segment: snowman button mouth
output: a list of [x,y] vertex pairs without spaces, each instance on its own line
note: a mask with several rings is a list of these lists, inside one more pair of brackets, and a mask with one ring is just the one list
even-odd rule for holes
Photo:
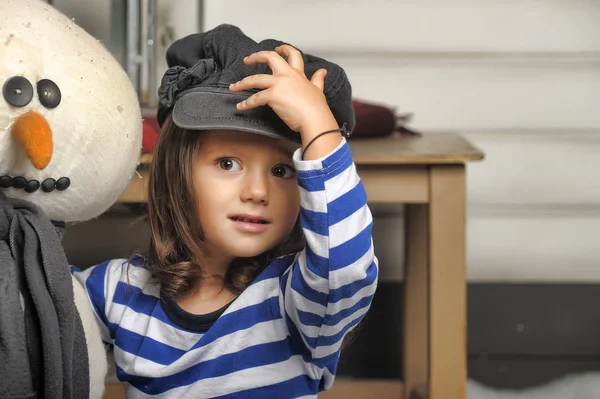
[[4,175],[0,177],[0,188],[8,188],[23,189],[30,194],[37,191],[41,188],[42,191],[48,193],[55,190],[60,191],[64,191],[69,188],[71,183],[69,177],[62,177],[57,180],[50,178],[46,178],[41,182],[34,179],[28,180],[22,176],[13,176]]

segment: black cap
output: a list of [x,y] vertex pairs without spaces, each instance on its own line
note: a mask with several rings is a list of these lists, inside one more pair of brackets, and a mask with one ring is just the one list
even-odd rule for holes
[[[258,51],[271,50],[286,43],[272,39],[265,40],[258,43],[248,37],[237,27],[230,25],[221,25],[209,31],[191,35],[176,41],[169,47],[166,57],[169,68],[164,74],[159,91],[159,104],[157,114],[158,123],[161,127],[171,112],[173,121],[179,127],[192,130],[239,130],[281,138],[286,138],[297,142],[301,142],[299,133],[293,131],[280,119],[270,107],[264,106],[240,112],[235,105],[253,94],[257,91],[247,91],[234,93],[229,90],[229,85],[251,75],[272,73],[267,64],[244,65],[243,58]],[[351,86],[343,69],[335,64],[311,55],[302,53],[305,66],[305,74],[309,78],[319,69],[327,69],[327,75],[325,79],[324,92],[327,102],[340,127],[345,126],[348,133],[352,131],[355,125]]]

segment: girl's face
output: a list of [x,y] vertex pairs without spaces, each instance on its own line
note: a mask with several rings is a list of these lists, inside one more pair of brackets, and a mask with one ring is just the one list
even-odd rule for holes
[[228,258],[243,257],[253,257],[271,249],[282,242],[291,231],[299,214],[299,190],[292,155],[297,145],[291,142],[239,131],[208,131],[202,133],[200,149],[196,156],[193,169],[196,200],[206,248],[209,255]]

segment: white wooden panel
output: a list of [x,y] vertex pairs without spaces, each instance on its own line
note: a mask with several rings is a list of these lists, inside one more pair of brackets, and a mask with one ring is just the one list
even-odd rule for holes
[[163,0],[158,0],[156,7],[156,64],[156,87],[159,87],[164,73],[167,69],[166,54],[169,45],[175,40],[194,33],[198,33],[200,29],[201,14],[199,1],[195,0],[179,0],[175,1]]
[[468,279],[472,282],[589,282],[600,283],[600,214],[594,215],[556,217],[529,217],[525,215],[514,217],[470,217],[468,224]]
[[[466,0],[448,2],[441,0],[408,1],[375,0],[370,2],[354,0],[288,1],[262,0],[251,2],[221,0],[205,2],[205,27],[209,29],[220,23],[236,24],[256,39],[275,37],[340,63],[347,71],[353,85],[355,97],[395,105],[400,112],[414,112],[414,128],[425,130],[457,130],[465,133],[488,154],[485,162],[469,165],[468,274],[470,281],[520,282],[525,281],[600,281],[600,215],[597,207],[600,197],[600,184],[593,184],[600,163],[598,140],[600,129],[600,23],[600,1],[534,0],[530,1]],[[374,239],[381,266],[382,280],[402,278],[404,245],[402,207],[385,208],[373,207],[375,216]]]
[[240,26],[248,34],[258,39],[274,37],[294,44],[306,50],[319,50],[335,48],[341,50],[369,49],[379,51],[476,51],[526,52],[531,51],[558,52],[599,51],[600,47],[600,2],[592,0],[532,0],[528,1],[474,0],[401,0],[374,0],[370,1],[354,0],[306,0],[302,1],[260,0],[251,1],[223,0],[205,1],[205,27],[209,29],[221,23],[230,23]]
[[[585,282],[600,283],[600,212],[581,215],[536,212],[532,214],[510,212],[502,216],[484,216],[470,211],[467,227],[467,265],[469,282],[489,282],[508,283],[531,282]],[[399,216],[382,216],[374,218],[374,240],[376,254],[380,262],[380,275],[382,281],[402,281],[404,264],[404,247],[403,218]]]
[[583,133],[576,131],[556,131],[552,132],[535,131],[525,132],[517,131],[497,131],[482,133],[471,133],[466,135],[470,140],[485,151],[486,157],[484,162],[468,164],[468,199],[470,205],[493,204],[504,205],[521,205],[526,204],[539,205],[596,206],[600,207],[600,130],[592,132]]
[[473,63],[460,62],[446,63],[427,60],[404,62],[398,60],[350,59],[345,58],[339,62],[345,68],[353,86],[353,93],[356,98],[374,101],[396,106],[399,111],[414,113],[412,127],[424,130],[518,128],[558,129],[563,128],[600,128],[600,113],[597,108],[600,103],[600,67],[596,65],[569,66],[560,64],[554,65],[530,65],[526,63],[512,64],[508,63],[498,64],[493,62]]

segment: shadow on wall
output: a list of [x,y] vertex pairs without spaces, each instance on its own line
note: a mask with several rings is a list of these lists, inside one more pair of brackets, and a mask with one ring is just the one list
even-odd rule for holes
[[[593,307],[581,305],[596,303],[600,295],[600,284],[480,284],[471,283],[468,288],[468,360],[469,378],[495,388],[520,389],[539,386],[569,374],[600,370],[600,345],[597,338],[600,333],[600,313],[593,311]],[[381,279],[371,309],[359,327],[358,334],[343,353],[337,371],[339,376],[358,378],[393,379],[397,380],[402,377],[403,286],[401,281]],[[101,218],[69,226],[64,237],[64,247],[70,263],[82,269],[112,258],[128,257],[133,253],[144,251],[148,245],[148,227],[139,219],[144,212],[144,205],[117,204]],[[386,223],[377,222],[380,226],[373,234],[377,245],[391,245],[393,240],[386,236],[389,229]],[[380,266],[382,270],[398,268],[397,258],[382,255]],[[385,209],[376,209],[380,217]]]
[[99,218],[85,222],[67,226],[63,240],[63,244],[69,263],[81,269],[115,258],[126,258],[141,251],[145,252],[148,247],[148,228],[141,218],[144,213],[144,205],[131,204],[117,204]]

